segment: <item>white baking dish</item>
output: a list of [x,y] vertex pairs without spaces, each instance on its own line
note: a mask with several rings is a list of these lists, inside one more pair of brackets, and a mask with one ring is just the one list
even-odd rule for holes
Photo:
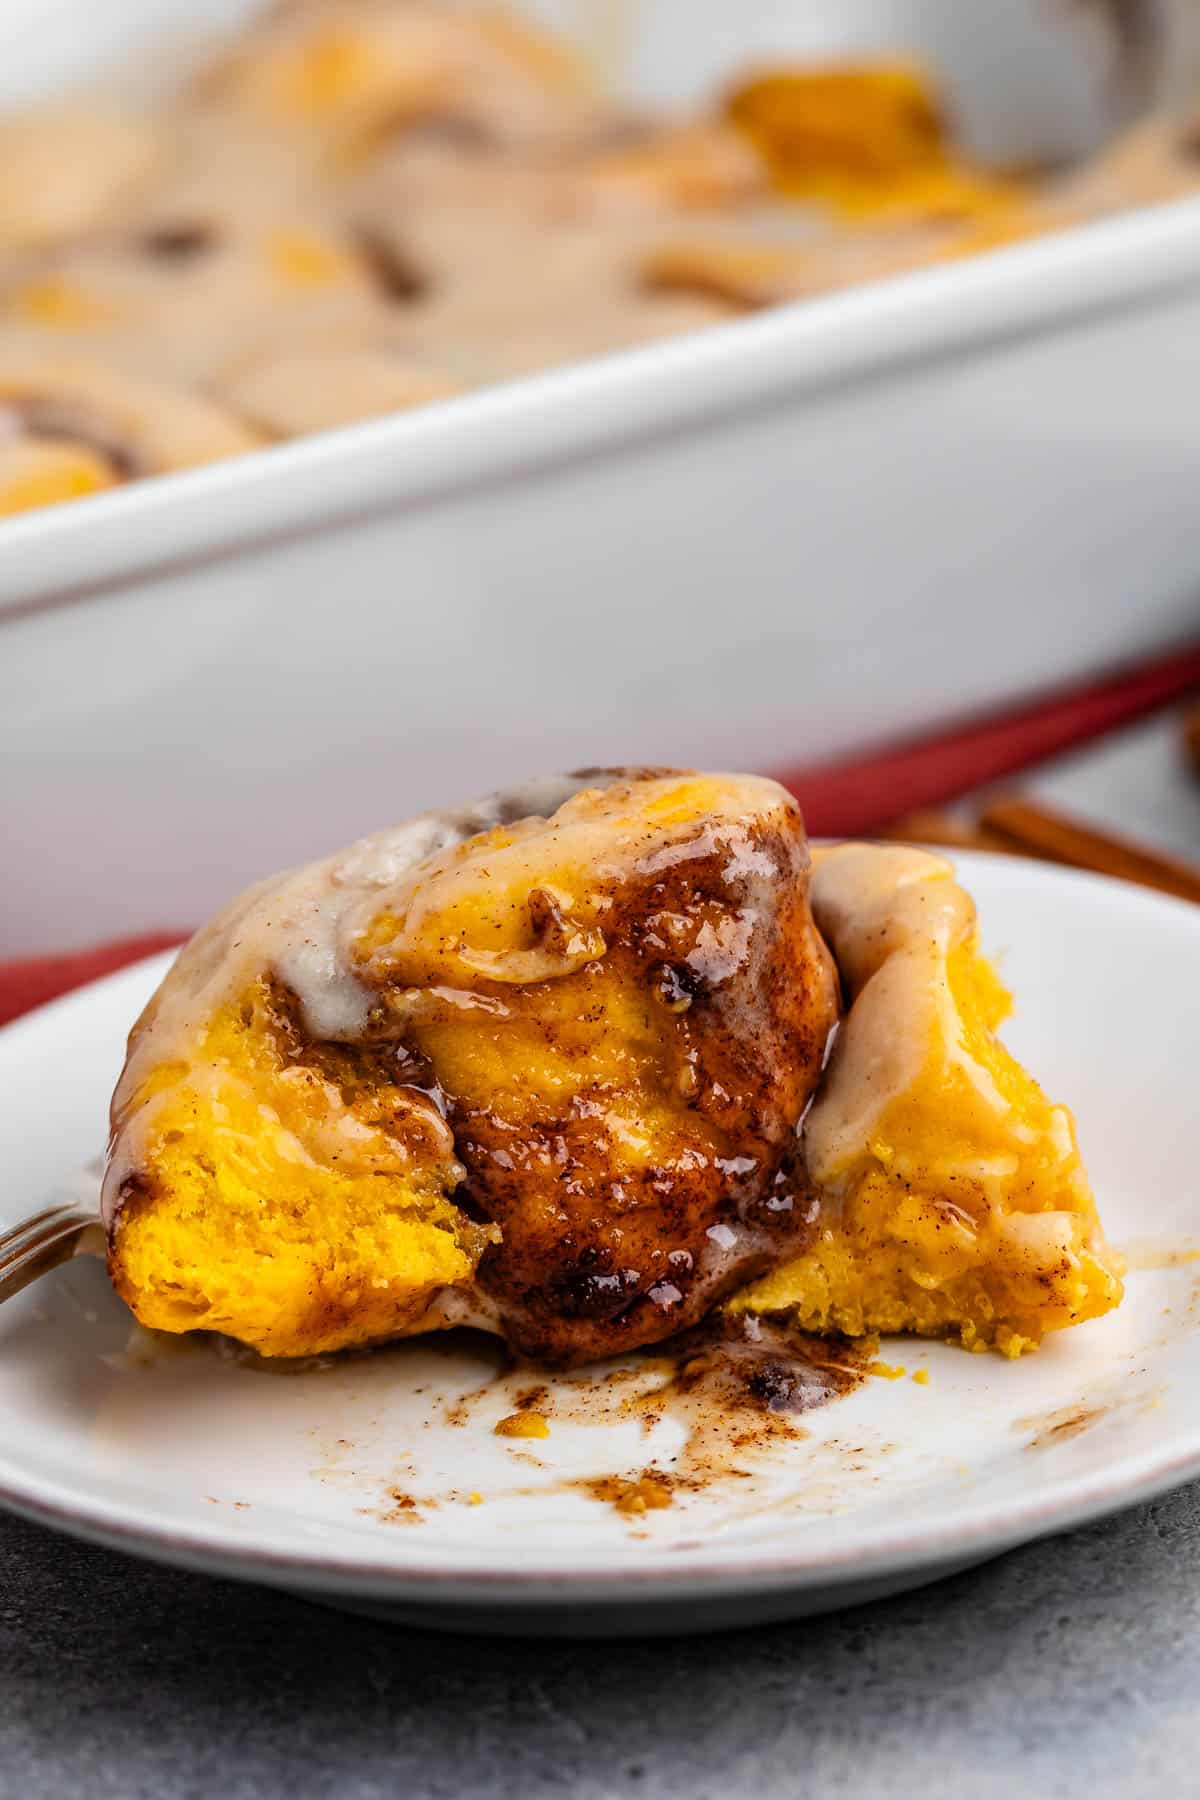
[[[617,760],[700,761],[770,769],[994,705],[1200,632],[1200,407],[1200,202],[1187,202],[382,421],[10,522],[0,530],[0,758],[4,887],[0,953],[71,944],[120,930],[195,921],[239,882],[397,816],[541,768]],[[930,45],[936,20],[951,66],[988,4],[876,5],[881,37]],[[694,72],[708,75],[698,22],[724,20],[723,0],[688,0]],[[1096,104],[1078,84],[1073,132],[1094,130]],[[867,0],[845,8],[848,36],[861,43]],[[1045,83],[1041,54],[1026,113]]]

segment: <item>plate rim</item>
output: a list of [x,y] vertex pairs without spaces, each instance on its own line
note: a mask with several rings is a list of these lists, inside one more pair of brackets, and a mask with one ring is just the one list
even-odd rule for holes
[[[10,1488],[0,1465],[0,1508],[70,1535],[154,1561],[223,1577],[396,1599],[479,1595],[487,1599],[552,1607],[584,1601],[618,1606],[631,1599],[665,1597],[687,1590],[757,1592],[833,1587],[985,1558],[1156,1498],[1200,1475],[1200,1430],[1187,1449],[1143,1457],[1143,1463],[1076,1479],[1018,1507],[1000,1501],[972,1512],[964,1524],[949,1532],[936,1520],[901,1536],[861,1533],[846,1544],[812,1552],[755,1554],[756,1546],[730,1544],[710,1563],[687,1551],[669,1553],[669,1560],[610,1562],[572,1570],[567,1552],[562,1563],[548,1567],[440,1564],[430,1557],[381,1561],[326,1552],[313,1555],[236,1543],[220,1532],[142,1526],[130,1520],[129,1509],[62,1502]],[[703,1551],[712,1557],[717,1539]]]
[[[0,1507],[24,1518],[150,1560],[216,1575],[297,1588],[414,1600],[478,1595],[495,1602],[552,1607],[580,1603],[612,1605],[700,1590],[710,1594],[847,1586],[905,1572],[979,1559],[1149,1500],[1200,1475],[1200,1415],[1190,1428],[1177,1429],[1165,1442],[1101,1469],[1039,1487],[1026,1501],[985,1501],[969,1506],[949,1529],[939,1517],[909,1525],[858,1528],[842,1543],[780,1551],[781,1527],[764,1540],[722,1540],[719,1534],[691,1547],[630,1555],[623,1544],[598,1561],[573,1568],[569,1549],[559,1562],[533,1566],[509,1550],[507,1562],[454,1562],[414,1547],[381,1560],[353,1549],[281,1547],[233,1538],[219,1518],[208,1528],[163,1526],[152,1519],[153,1508],[79,1495],[54,1478],[32,1476],[7,1454],[0,1454]],[[968,852],[949,855],[969,879],[972,870],[1019,886],[1063,888],[1135,912],[1190,921],[1200,960],[1200,908],[1105,876],[986,853]],[[144,958],[41,1006],[0,1030],[0,1056],[80,1006],[94,1005],[105,991],[167,969],[175,953],[169,950]]]

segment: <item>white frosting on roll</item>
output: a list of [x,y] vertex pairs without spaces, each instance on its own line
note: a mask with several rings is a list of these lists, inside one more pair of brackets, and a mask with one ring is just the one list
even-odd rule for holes
[[615,772],[592,772],[543,778],[497,792],[469,805],[427,813],[371,835],[325,859],[266,879],[244,892],[185,946],[135,1034],[113,1104],[113,1119],[122,1119],[103,1183],[101,1217],[109,1225],[119,1205],[121,1184],[136,1168],[154,1118],[152,1102],[126,1116],[129,1104],[151,1069],[176,1057],[184,1061],[221,1004],[264,974],[278,978],[297,996],[306,1027],[315,1039],[352,1041],[362,1036],[377,997],[356,974],[349,948],[363,921],[386,906],[386,896],[427,859],[503,822],[533,816],[546,817],[581,789],[611,785]]
[[[151,1072],[173,1064],[187,1067],[193,1087],[205,1080],[199,1046],[217,1011],[264,977],[279,981],[297,998],[306,1032],[316,1041],[357,1042],[382,1027],[386,1036],[402,1037],[405,1011],[433,991],[444,1002],[504,1012],[503,997],[472,991],[476,982],[521,984],[571,973],[604,954],[603,916],[609,892],[633,871],[663,870],[734,820],[796,811],[793,799],[773,781],[745,776],[705,776],[707,810],[698,841],[696,815],[678,796],[693,778],[662,771],[587,770],[526,783],[463,807],[425,814],[364,839],[322,861],[269,878],[244,893],[186,946],[136,1028],[113,1104],[114,1135],[101,1206],[107,1224],[119,1208],[122,1183],[140,1167],[155,1130],[158,1099],[138,1097]],[[730,864],[730,878],[766,883],[774,868],[750,845]],[[567,807],[573,797],[631,781],[629,805]],[[548,916],[544,942],[528,945],[529,901],[536,889]],[[508,828],[493,841],[482,836],[497,827]]]
[[[831,1186],[860,1159],[886,1106],[914,1086],[934,1043],[942,1044],[950,1055],[959,1036],[957,1011],[948,987],[946,965],[949,954],[975,930],[975,907],[946,860],[907,846],[852,844],[814,850],[810,896],[814,918],[837,963],[850,1005],[804,1131],[809,1172],[817,1186]],[[973,1060],[968,1066],[974,1080],[991,1081]]]

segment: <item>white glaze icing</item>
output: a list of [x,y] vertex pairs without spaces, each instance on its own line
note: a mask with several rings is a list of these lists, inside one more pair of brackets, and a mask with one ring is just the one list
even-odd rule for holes
[[[369,837],[322,861],[265,880],[244,893],[186,946],[138,1025],[113,1103],[114,1135],[102,1196],[102,1216],[109,1225],[119,1207],[122,1184],[142,1163],[154,1135],[156,1112],[164,1100],[136,1098],[151,1070],[173,1061],[187,1067],[191,1086],[204,1079],[197,1047],[216,1011],[263,976],[279,979],[297,998],[307,1032],[317,1041],[361,1040],[384,993],[399,1022],[405,1004],[429,988],[495,1009],[504,1002],[471,994],[472,979],[547,979],[603,954],[602,918],[606,882],[619,882],[632,869],[667,868],[675,856],[696,851],[695,810],[670,808],[671,795],[686,778],[674,773],[658,781],[662,805],[648,822],[644,781],[627,808],[588,808],[586,790],[612,790],[621,771],[586,771],[532,781],[461,808],[425,814]],[[720,821],[794,810],[794,801],[775,782],[744,776],[705,776],[706,830],[719,829]],[[572,913],[563,943],[549,950],[529,951],[527,898],[536,884]],[[392,925],[378,954],[387,958],[386,974],[362,948],[363,934],[386,912]],[[465,941],[455,916],[462,907],[468,910],[474,939],[483,932],[487,945]],[[506,827],[505,843],[471,844],[498,824]],[[420,964],[404,992],[405,959]]]
[[221,1004],[263,974],[275,975],[297,995],[307,1028],[316,1039],[354,1040],[365,1030],[373,996],[351,967],[348,950],[355,923],[364,910],[383,910],[387,893],[427,859],[507,819],[551,812],[586,785],[605,785],[611,775],[545,777],[489,796],[465,806],[424,814],[369,836],[327,858],[266,879],[248,889],[186,944],[139,1024],[113,1102],[113,1118],[122,1121],[114,1136],[102,1191],[101,1216],[109,1226],[118,1207],[122,1182],[136,1169],[153,1130],[153,1102],[126,1110],[152,1067],[169,1060],[193,1061],[190,1053]]
[[830,1185],[859,1160],[885,1107],[917,1081],[933,1040],[940,1036],[952,1047],[958,1036],[957,1017],[946,981],[946,959],[975,929],[975,907],[944,859],[900,845],[848,844],[814,850],[811,901],[815,921],[835,957],[850,1003],[820,1089],[805,1122],[805,1136],[809,1173],[818,1186]]

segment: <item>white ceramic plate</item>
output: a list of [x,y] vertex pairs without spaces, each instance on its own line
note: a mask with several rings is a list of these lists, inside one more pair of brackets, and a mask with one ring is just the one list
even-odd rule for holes
[[[679,1453],[683,1427],[670,1412],[647,1433],[636,1414],[595,1422],[555,1418],[547,1440],[496,1437],[491,1428],[531,1377],[501,1374],[478,1350],[414,1344],[285,1376],[247,1365],[204,1342],[171,1352],[139,1344],[97,1261],[79,1260],[0,1309],[0,1499],[17,1511],[87,1537],[156,1558],[448,1628],[569,1632],[688,1630],[810,1612],[905,1587],[1148,1496],[1200,1472],[1200,1262],[1186,1259],[1200,1238],[1196,1119],[1200,1062],[1200,911],[1135,889],[1012,860],[965,857],[960,862],[1019,1003],[1008,1037],[1053,1093],[1073,1103],[1109,1233],[1134,1252],[1126,1302],[1116,1315],[1061,1336],[1021,1363],[895,1340],[881,1354],[906,1376],[876,1379],[802,1419],[808,1435],[776,1444],[748,1477],[716,1481],[663,1509],[629,1517],[587,1492],[590,1477],[634,1475]],[[4,1094],[2,1223],[26,1210],[96,1151],[126,1029],[166,965],[158,958],[64,1000],[0,1034],[0,1089]]]

